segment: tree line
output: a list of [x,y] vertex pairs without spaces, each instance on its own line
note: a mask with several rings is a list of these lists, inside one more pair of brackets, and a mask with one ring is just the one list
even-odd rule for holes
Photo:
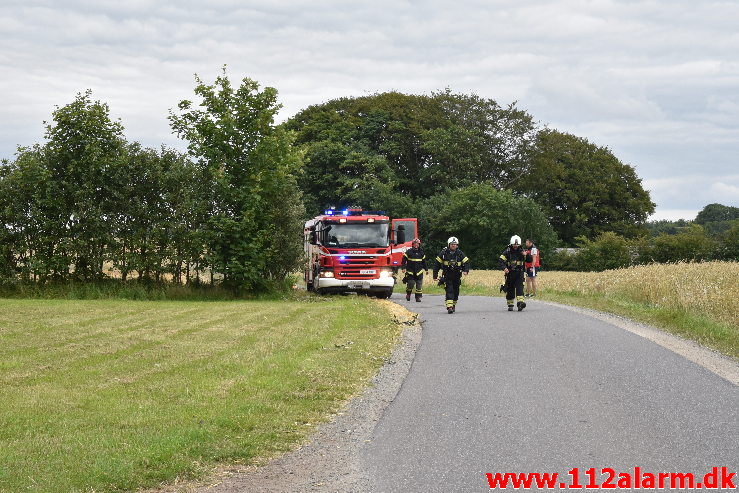
[[548,264],[549,268],[558,270],[597,271],[654,263],[671,263],[683,261],[739,260],[739,208],[720,204],[709,204],[702,209],[694,220],[660,221],[651,221],[646,224],[651,234],[631,238],[627,238],[612,232],[603,233],[593,240],[583,237],[578,239],[578,249],[574,251],[562,250],[555,254]]
[[382,210],[393,217],[419,217],[421,235],[430,250],[442,247],[448,235],[458,236],[478,269],[495,267],[498,254],[513,233],[533,238],[547,257],[559,245],[574,246],[610,232],[630,240],[649,234],[647,218],[655,208],[633,167],[618,160],[608,148],[538,124],[530,114],[513,104],[501,106],[495,100],[445,90],[427,95],[411,95],[392,92],[333,100],[306,108],[278,126],[274,119],[279,108],[276,90],[247,78],[233,85],[224,71],[211,85],[197,77],[193,100],[182,101],[168,114],[172,131],[187,143],[187,153],[168,148],[150,149],[126,140],[122,123],[112,119],[107,104],[94,100],[90,91],[78,95],[71,104],[54,109],[43,143],[21,148],[0,166],[0,279],[41,282],[94,281],[114,276],[126,281],[190,283],[208,282],[251,291],[282,282],[302,260],[302,221],[331,206],[357,205],[372,210]]
[[274,117],[279,108],[274,88],[260,89],[257,83],[246,78],[239,87],[233,87],[225,74],[209,85],[198,79],[195,91],[197,102],[182,101],[169,117],[173,131],[188,142],[187,155],[170,148],[150,149],[125,139],[121,122],[112,120],[108,105],[93,99],[90,91],[78,95],[72,103],[56,108],[46,129],[45,143],[19,148],[14,160],[4,160],[0,169],[0,279],[40,282],[97,281],[114,276],[124,281],[197,283],[217,281],[232,288],[251,290],[282,282],[300,259],[303,209],[295,177],[302,163],[289,134],[275,125]]

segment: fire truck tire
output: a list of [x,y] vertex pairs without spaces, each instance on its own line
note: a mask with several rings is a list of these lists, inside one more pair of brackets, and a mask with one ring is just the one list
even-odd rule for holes
[[388,291],[379,292],[375,295],[379,299],[385,299],[390,298],[392,294],[392,290],[386,290]]

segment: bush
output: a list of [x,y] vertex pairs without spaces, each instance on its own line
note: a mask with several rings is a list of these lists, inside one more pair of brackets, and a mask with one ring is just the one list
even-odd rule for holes
[[663,263],[669,262],[709,260],[715,257],[717,248],[717,242],[706,235],[703,227],[697,224],[692,224],[681,232],[675,235],[661,234],[654,241],[651,251],[651,261]]
[[542,267],[548,270],[557,271],[574,271],[578,270],[577,259],[577,252],[572,252],[567,249],[556,249],[546,259],[542,258]]
[[626,267],[631,264],[631,249],[628,241],[624,238],[613,232],[606,232],[601,234],[593,241],[583,237],[578,238],[578,242],[580,250],[575,258],[575,264],[580,271],[601,271]]
[[739,220],[735,220],[732,227],[725,232],[721,237],[721,244],[718,251],[718,256],[724,260],[735,261],[739,261]]

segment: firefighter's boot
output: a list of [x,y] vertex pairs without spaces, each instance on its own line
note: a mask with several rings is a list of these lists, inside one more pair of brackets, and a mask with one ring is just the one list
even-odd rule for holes
[[412,295],[411,291],[407,291],[406,294],[406,300],[409,301],[411,300],[411,293]]
[[421,302],[422,294],[420,293],[415,293],[415,301],[417,302]]
[[514,304],[513,300],[507,300],[508,311],[513,311],[514,307]]
[[519,312],[523,310],[526,306],[523,295],[518,297],[517,307]]

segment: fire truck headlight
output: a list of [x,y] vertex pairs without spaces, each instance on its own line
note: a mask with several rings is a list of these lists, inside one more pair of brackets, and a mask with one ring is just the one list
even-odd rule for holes
[[387,278],[392,276],[391,271],[387,270],[382,270],[381,272],[380,270],[379,277],[382,278]]
[[321,277],[326,278],[333,278],[334,276],[334,272],[332,271],[325,271],[321,272]]

